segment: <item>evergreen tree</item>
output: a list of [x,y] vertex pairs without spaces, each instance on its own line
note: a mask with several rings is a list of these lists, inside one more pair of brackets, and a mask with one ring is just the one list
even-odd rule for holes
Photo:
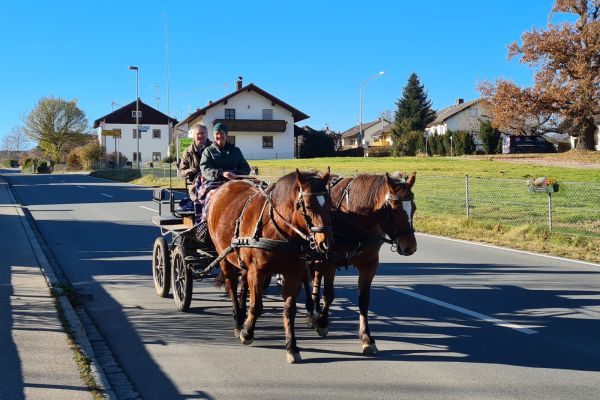
[[414,131],[424,131],[426,126],[436,118],[436,112],[431,108],[432,102],[427,98],[427,94],[416,73],[412,73],[408,79],[407,85],[403,89],[402,97],[396,102],[397,108],[395,115],[395,125],[391,135],[395,144],[404,133]]

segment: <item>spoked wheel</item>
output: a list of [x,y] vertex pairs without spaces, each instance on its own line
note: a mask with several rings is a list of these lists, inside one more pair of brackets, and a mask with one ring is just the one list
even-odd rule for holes
[[174,250],[172,262],[172,272],[171,276],[172,280],[172,290],[177,309],[180,311],[185,312],[189,310],[192,297],[193,281],[192,272],[186,265],[184,248],[179,244]]
[[168,296],[170,290],[171,280],[171,270],[169,249],[165,239],[160,237],[155,240],[153,248],[152,269],[154,285],[157,295],[164,298]]

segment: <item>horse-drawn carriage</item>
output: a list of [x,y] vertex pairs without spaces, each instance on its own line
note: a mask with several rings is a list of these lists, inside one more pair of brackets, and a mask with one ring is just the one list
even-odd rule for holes
[[[411,189],[414,182],[414,175],[405,180],[383,175],[372,175],[342,180],[342,185],[330,188],[329,175],[296,171],[283,177],[268,188],[247,180],[226,182],[213,196],[208,216],[208,229],[215,247],[205,245],[198,239],[200,226],[194,223],[194,211],[177,211],[172,191],[156,189],[153,198],[159,205],[159,215],[152,220],[160,228],[162,234],[154,243],[152,269],[157,295],[167,297],[171,289],[178,309],[184,311],[189,309],[194,279],[205,279],[219,265],[232,303],[235,325],[234,332],[243,344],[253,343],[256,320],[262,314],[262,296],[265,282],[275,273],[283,276],[281,292],[284,300],[284,323],[286,338],[287,361],[292,363],[301,360],[294,333],[297,296],[302,282],[308,282],[308,263],[316,264],[313,296],[307,295],[307,315],[322,336],[327,332],[328,310],[333,298],[333,281],[336,265],[346,262],[355,265],[359,271],[360,339],[365,355],[378,352],[367,325],[370,286],[378,264],[379,249],[384,242],[390,243],[400,254],[411,255],[416,249],[412,219],[415,210]],[[321,301],[317,290],[324,279],[324,306],[317,315],[313,306]],[[170,204],[171,215],[163,218],[160,206],[166,202]],[[240,271],[243,278],[239,296],[237,291]],[[246,299],[249,293],[250,305],[246,311]],[[169,244],[166,235],[172,237]]]

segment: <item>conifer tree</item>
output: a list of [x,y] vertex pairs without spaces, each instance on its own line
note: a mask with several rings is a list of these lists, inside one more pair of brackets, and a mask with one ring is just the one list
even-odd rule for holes
[[424,131],[425,127],[436,118],[436,112],[431,108],[432,102],[427,98],[427,94],[416,73],[413,72],[408,79],[407,85],[403,89],[402,97],[396,102],[397,108],[395,115],[395,125],[392,132],[392,136],[394,143],[399,142],[399,138],[404,134],[413,131]]

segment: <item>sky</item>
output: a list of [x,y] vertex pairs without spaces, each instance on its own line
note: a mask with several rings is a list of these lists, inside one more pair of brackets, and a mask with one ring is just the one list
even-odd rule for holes
[[129,65],[139,66],[139,90],[141,100],[180,120],[199,108],[234,91],[236,78],[242,75],[244,84],[253,83],[311,117],[297,124],[343,131],[359,123],[361,83],[382,70],[385,74],[367,82],[362,89],[363,122],[371,121],[387,110],[393,111],[410,74],[416,72],[436,110],[449,106],[459,98],[470,100],[480,97],[476,89],[478,82],[503,77],[522,85],[532,85],[532,70],[515,59],[507,60],[507,46],[533,27],[546,27],[553,0],[547,0],[436,0],[342,1],[334,0],[172,1],[62,1],[3,0],[1,6],[4,17],[0,29],[0,140],[14,128],[24,125],[24,119],[41,98],[51,96],[77,101],[90,123],[136,98],[136,73],[127,69]]

